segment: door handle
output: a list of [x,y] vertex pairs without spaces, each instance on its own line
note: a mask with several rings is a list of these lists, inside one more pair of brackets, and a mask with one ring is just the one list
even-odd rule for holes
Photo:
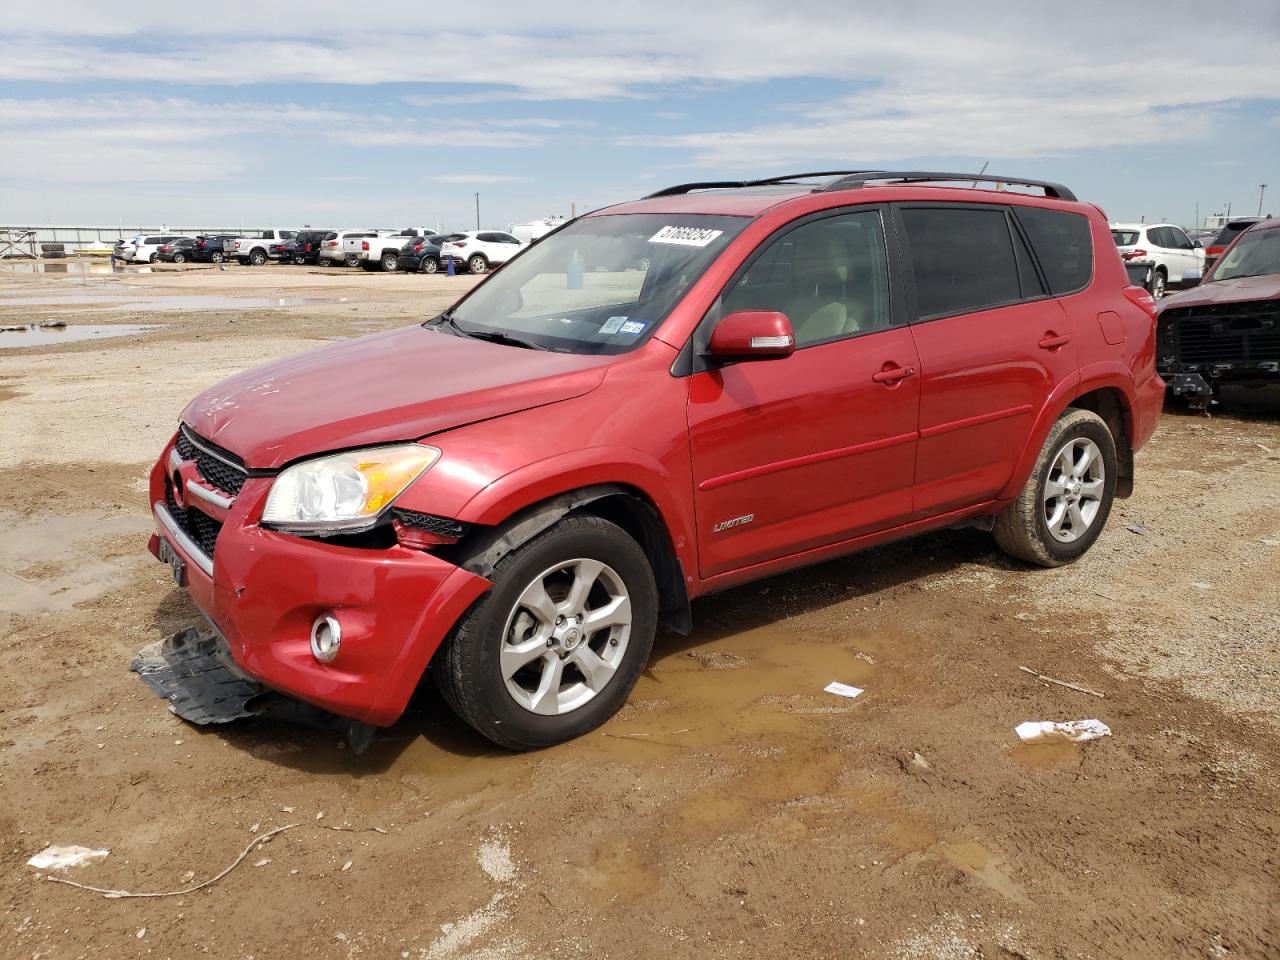
[[890,385],[895,384],[904,379],[914,375],[915,371],[913,367],[901,367],[895,365],[888,366],[872,375],[872,380],[878,383]]
[[1046,336],[1039,341],[1038,346],[1043,349],[1050,350],[1055,350],[1065,345],[1070,342],[1070,336],[1064,335],[1055,335],[1050,331]]

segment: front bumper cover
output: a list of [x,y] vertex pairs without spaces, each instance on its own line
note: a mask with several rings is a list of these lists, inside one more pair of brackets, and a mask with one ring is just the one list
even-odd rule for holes
[[188,628],[147,646],[138,652],[129,666],[153,691],[168,701],[171,712],[196,725],[221,724],[244,718],[267,717],[294,722],[318,729],[334,730],[344,735],[355,753],[363,752],[372,741],[376,728],[279,695],[244,672],[235,664],[225,639],[214,629]]

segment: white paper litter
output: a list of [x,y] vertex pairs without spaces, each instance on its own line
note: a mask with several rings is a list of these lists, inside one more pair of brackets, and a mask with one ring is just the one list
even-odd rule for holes
[[43,870],[63,870],[73,866],[78,866],[104,859],[109,855],[109,850],[89,848],[75,845],[65,846],[52,845],[31,857],[27,862],[30,866]]
[[823,688],[825,692],[852,699],[857,697],[863,692],[863,688],[859,688],[836,681],[833,681]]
[[1111,735],[1111,730],[1106,724],[1096,719],[1086,719],[1075,721],[1064,722],[1044,721],[1030,721],[1019,724],[1014,730],[1023,742],[1063,739],[1075,742],[1080,742]]

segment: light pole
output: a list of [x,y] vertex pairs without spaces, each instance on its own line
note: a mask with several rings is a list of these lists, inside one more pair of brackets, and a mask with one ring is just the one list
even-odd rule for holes
[[1257,215],[1260,217],[1262,213],[1263,206],[1263,197],[1267,184],[1259,184],[1259,191],[1260,189],[1259,197],[1258,210]]
[[479,191],[474,194],[475,199],[476,217],[476,229],[480,230],[480,212]]

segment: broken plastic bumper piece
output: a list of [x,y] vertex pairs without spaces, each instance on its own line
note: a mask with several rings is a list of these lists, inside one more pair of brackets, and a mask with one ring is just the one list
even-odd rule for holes
[[145,647],[134,658],[129,666],[153,691],[168,701],[171,712],[189,722],[199,725],[221,724],[244,718],[263,717],[297,723],[313,728],[336,731],[344,735],[354,751],[361,752],[369,746],[376,728],[368,724],[336,715],[277,693],[242,671],[234,662],[225,639],[211,628],[188,628]]

